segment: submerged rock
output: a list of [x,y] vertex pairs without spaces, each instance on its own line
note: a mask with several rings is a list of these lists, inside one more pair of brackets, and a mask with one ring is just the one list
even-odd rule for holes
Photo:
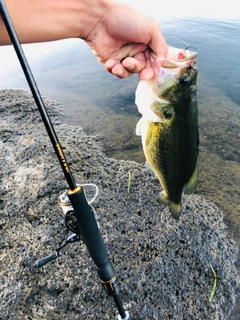
[[[152,173],[136,162],[114,160],[105,156],[99,137],[87,136],[82,129],[61,124],[56,119],[60,110],[59,105],[45,99],[47,108],[67,157],[74,176],[79,183],[95,183],[99,188],[99,195],[93,205],[97,212],[101,231],[121,286],[121,295],[125,308],[131,313],[132,320],[147,319],[226,319],[233,308],[239,281],[234,264],[237,258],[237,250],[233,241],[228,237],[222,213],[216,205],[196,195],[183,197],[183,210],[179,223],[170,217],[169,210],[157,202],[160,191],[159,183]],[[67,188],[64,178],[36,106],[30,95],[23,91],[2,90],[0,94],[0,132],[1,163],[0,174],[1,183],[0,214],[0,319],[82,319],[116,319],[116,309],[112,299],[107,296],[99,281],[92,262],[84,244],[74,243],[62,251],[62,256],[40,269],[34,267],[34,261],[53,252],[71,233],[64,227],[64,218],[57,203],[58,196]],[[214,277],[211,267],[215,270],[217,277],[217,287],[212,302],[209,302],[209,296],[213,287]],[[131,172],[131,186],[128,194],[128,179]]]

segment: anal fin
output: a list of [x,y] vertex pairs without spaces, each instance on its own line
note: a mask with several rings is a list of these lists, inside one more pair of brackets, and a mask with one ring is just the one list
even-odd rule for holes
[[163,190],[160,194],[159,198],[159,202],[163,203],[167,205],[169,204],[169,200],[165,197],[164,192]]
[[136,134],[137,136],[141,136],[142,134],[143,120],[143,116],[138,122],[136,126]]

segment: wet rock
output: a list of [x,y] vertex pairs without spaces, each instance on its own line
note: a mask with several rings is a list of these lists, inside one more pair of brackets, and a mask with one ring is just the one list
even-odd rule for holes
[[[76,180],[80,183],[95,183],[99,188],[99,195],[94,203],[98,216],[101,231],[121,286],[121,295],[125,308],[129,310],[133,320],[147,319],[226,319],[234,305],[239,283],[237,272],[234,264],[238,254],[235,244],[227,235],[222,213],[216,205],[196,195],[183,198],[183,211],[179,222],[172,219],[167,209],[157,201],[160,190],[159,184],[151,172],[136,162],[115,160],[105,156],[99,137],[87,136],[81,128],[60,124],[57,118],[61,106],[45,99],[46,105]],[[74,243],[63,250],[61,257],[40,269],[34,268],[34,261],[51,253],[71,234],[64,226],[64,218],[57,203],[58,196],[67,188],[66,183],[35,104],[29,94],[23,91],[2,90],[0,94],[0,136],[1,142],[0,197],[0,256],[0,319],[82,319],[117,319],[114,303],[106,294],[100,283],[91,260],[84,244]],[[215,270],[217,277],[217,287],[212,302],[208,302],[214,279],[211,267]],[[131,188],[128,194],[128,183],[129,171],[131,175]],[[86,196],[92,197],[91,190]]]

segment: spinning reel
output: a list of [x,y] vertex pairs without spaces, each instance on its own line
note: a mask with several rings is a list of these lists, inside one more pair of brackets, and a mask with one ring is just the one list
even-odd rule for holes
[[[61,252],[60,251],[68,244],[70,244],[79,241],[84,241],[81,235],[76,216],[70,200],[69,199],[68,194],[68,190],[66,190],[59,196],[58,201],[59,206],[60,204],[65,221],[65,227],[72,232],[74,233],[68,237],[66,241],[62,243],[60,247],[56,249],[56,251],[48,256],[47,256],[36,261],[35,266],[39,268],[42,267],[53,260],[54,260],[60,256],[61,256]],[[98,194],[98,189],[96,185],[94,184],[85,184],[81,186],[89,187],[93,186],[96,190],[95,196],[91,199],[88,203],[91,209],[91,214],[95,216],[96,223],[98,218],[95,210],[91,203],[95,200]],[[99,229],[99,224],[98,227]]]

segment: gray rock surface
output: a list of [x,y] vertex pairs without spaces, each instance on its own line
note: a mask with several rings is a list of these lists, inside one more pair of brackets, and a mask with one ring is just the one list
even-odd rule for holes
[[[183,198],[183,211],[179,222],[172,219],[166,207],[156,201],[160,192],[159,183],[152,173],[136,162],[115,160],[105,156],[100,137],[86,135],[81,128],[64,125],[58,122],[57,116],[60,111],[59,105],[45,99],[46,105],[76,180],[80,183],[95,183],[99,188],[99,195],[94,204],[99,220],[100,228],[121,286],[121,297],[133,320],[148,319],[226,319],[233,307],[239,283],[239,279],[234,264],[237,258],[237,250],[235,244],[227,235],[222,213],[216,205],[196,195]],[[114,303],[106,294],[100,283],[91,260],[84,244],[75,243],[65,248],[61,257],[40,269],[33,266],[36,260],[53,252],[71,233],[65,228],[63,216],[57,202],[58,197],[67,187],[64,178],[36,106],[30,95],[24,91],[1,90],[0,95],[0,156],[1,160],[0,177],[0,302],[0,319],[20,320],[25,319],[97,319],[117,319]],[[211,304],[208,300],[214,281],[211,265],[217,273],[217,288]],[[128,194],[128,177],[131,172],[131,188]]]

